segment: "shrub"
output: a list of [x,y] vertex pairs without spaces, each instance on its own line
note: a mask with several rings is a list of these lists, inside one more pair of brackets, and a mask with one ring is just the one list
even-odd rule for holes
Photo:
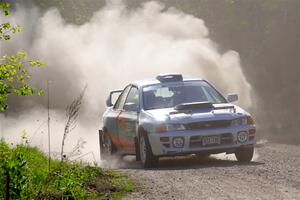
[[96,191],[89,190],[87,186],[89,181],[91,181],[101,174],[101,169],[96,167],[89,166],[82,163],[76,162],[69,163],[56,161],[52,161],[51,170],[49,173],[48,168],[48,159],[39,149],[23,145],[19,145],[15,147],[11,147],[2,140],[0,142],[0,177],[2,177],[0,193],[0,199],[4,199],[6,194],[5,188],[8,182],[9,186],[9,195],[11,199],[84,199],[89,196],[97,196]]

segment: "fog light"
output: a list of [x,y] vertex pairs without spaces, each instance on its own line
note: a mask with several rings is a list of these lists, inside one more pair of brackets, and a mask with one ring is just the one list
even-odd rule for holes
[[160,137],[160,142],[169,142],[169,137]]
[[241,143],[243,143],[247,141],[248,137],[248,136],[247,132],[243,131],[242,132],[238,132],[237,137],[238,141]]
[[182,148],[184,145],[184,138],[182,137],[177,137],[173,138],[173,147],[178,148]]
[[255,135],[256,131],[256,129],[250,129],[249,131],[249,135]]

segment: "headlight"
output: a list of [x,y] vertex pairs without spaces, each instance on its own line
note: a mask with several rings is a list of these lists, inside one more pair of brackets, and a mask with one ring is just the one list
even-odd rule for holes
[[245,131],[240,131],[242,132],[238,132],[237,136],[237,140],[241,143],[243,143],[247,141],[248,139],[248,133]]
[[253,125],[254,124],[254,120],[252,116],[247,116],[247,124]]
[[173,140],[173,147],[178,148],[182,148],[184,145],[184,138],[182,137],[174,137]]
[[180,131],[185,130],[185,129],[184,125],[180,124],[168,124],[167,127],[167,131]]
[[232,120],[231,124],[232,126],[236,126],[247,125],[247,117],[244,117],[240,118]]
[[156,133],[161,133],[169,131],[179,131],[186,130],[184,126],[185,125],[179,124],[157,124],[156,126],[155,124],[155,129]]

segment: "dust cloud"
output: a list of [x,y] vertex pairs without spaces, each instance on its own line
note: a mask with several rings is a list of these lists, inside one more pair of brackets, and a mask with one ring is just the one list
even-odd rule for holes
[[[70,151],[80,137],[86,141],[85,147],[82,151],[83,159],[93,161],[99,161],[99,151],[97,130],[101,127],[101,116],[105,108],[105,100],[109,90],[122,88],[133,80],[155,77],[158,74],[172,72],[181,73],[187,76],[200,77],[210,81],[225,94],[229,92],[237,92],[240,97],[238,104],[247,108],[251,108],[251,87],[244,76],[240,63],[239,54],[233,50],[222,53],[218,50],[218,45],[209,38],[209,32],[203,20],[171,7],[166,7],[162,4],[157,2],[148,2],[137,8],[129,10],[122,1],[109,1],[106,6],[94,14],[90,21],[81,25],[67,24],[56,9],[50,9],[43,14],[35,5],[25,7],[21,4],[16,5],[16,11],[6,20],[23,26],[23,31],[15,36],[12,40],[1,45],[0,53],[10,53],[23,49],[27,50],[30,55],[45,61],[48,65],[43,69],[33,72],[33,83],[45,88],[48,80],[50,81],[51,151],[59,153],[65,120],[65,108],[80,92],[86,83],[88,86],[82,107],[77,128],[67,137],[67,151]],[[10,98],[10,110],[0,116],[0,126],[1,136],[13,143],[21,142],[20,136],[23,129],[27,132],[30,143],[47,151],[47,106],[46,95],[40,98],[36,97],[21,98],[14,96]]]

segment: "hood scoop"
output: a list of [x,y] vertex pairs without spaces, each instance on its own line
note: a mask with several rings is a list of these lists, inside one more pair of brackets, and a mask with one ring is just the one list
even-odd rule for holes
[[214,107],[212,103],[210,102],[195,102],[191,103],[183,103],[176,106],[175,107],[174,109],[178,111],[185,111],[199,109],[213,109]]
[[213,104],[210,102],[195,102],[191,103],[186,103],[180,104],[174,107],[175,112],[170,112],[170,114],[187,113],[189,113],[193,111],[193,110],[202,109],[207,109],[212,110],[213,114],[214,113],[216,112],[214,111],[227,109],[231,110],[231,112],[235,113],[236,111],[235,107],[231,104]]

